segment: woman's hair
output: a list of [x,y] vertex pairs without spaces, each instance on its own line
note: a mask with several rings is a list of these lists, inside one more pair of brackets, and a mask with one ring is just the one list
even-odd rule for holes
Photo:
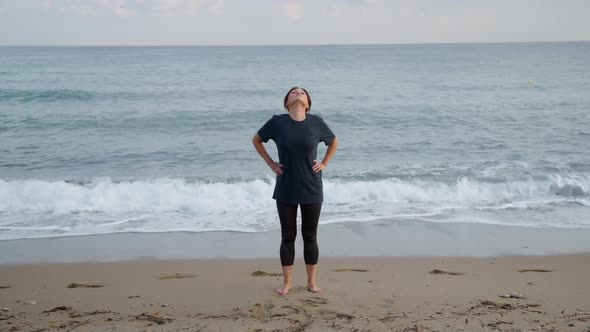
[[312,103],[310,96],[306,89],[298,87],[299,86],[294,86],[288,91],[284,98],[284,107],[287,112],[288,110],[287,103],[289,95],[294,89],[302,89],[305,93],[307,97],[308,103],[308,108],[306,108],[306,113],[309,113]]

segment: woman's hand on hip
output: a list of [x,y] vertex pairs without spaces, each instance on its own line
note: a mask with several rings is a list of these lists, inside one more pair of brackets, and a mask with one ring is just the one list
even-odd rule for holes
[[314,164],[313,169],[316,173],[322,170],[324,170],[328,167],[323,163],[318,163],[317,160],[313,160]]
[[281,168],[283,167],[283,165],[274,161],[270,163],[269,166],[272,170],[272,171],[278,175],[282,175],[283,171]]

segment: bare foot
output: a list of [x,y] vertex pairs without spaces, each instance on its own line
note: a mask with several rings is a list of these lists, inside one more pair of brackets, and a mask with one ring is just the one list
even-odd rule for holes
[[283,287],[275,289],[275,293],[276,292],[280,295],[285,295],[289,292],[290,288],[290,286],[284,285]]
[[319,293],[323,290],[320,288],[316,285],[312,284],[308,284],[308,290],[314,293]]

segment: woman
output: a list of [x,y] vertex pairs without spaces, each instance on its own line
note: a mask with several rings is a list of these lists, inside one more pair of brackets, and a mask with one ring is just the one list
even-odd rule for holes
[[[316,235],[323,197],[322,171],[326,169],[338,145],[337,138],[320,116],[309,114],[312,102],[308,93],[304,88],[292,87],[284,98],[284,107],[288,114],[274,115],[257,131],[252,140],[255,148],[276,175],[276,182],[272,199],[276,200],[277,209],[281,227],[280,258],[284,276],[284,285],[274,290],[281,295],[287,294],[291,288],[295,249],[297,206],[300,206],[302,218],[302,235],[304,243],[304,260],[306,265],[308,280],[308,290],[317,294],[321,290],[316,281],[317,264],[319,252]],[[262,143],[267,143],[270,138],[277,144],[279,163],[272,160]],[[317,162],[317,146],[320,141],[329,147],[322,162]]]

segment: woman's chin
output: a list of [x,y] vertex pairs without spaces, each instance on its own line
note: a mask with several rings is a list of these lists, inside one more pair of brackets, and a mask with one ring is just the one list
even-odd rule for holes
[[299,99],[295,99],[289,103],[288,104],[287,106],[289,107],[294,105],[296,104],[300,104],[304,107],[307,108],[307,105],[305,101]]

